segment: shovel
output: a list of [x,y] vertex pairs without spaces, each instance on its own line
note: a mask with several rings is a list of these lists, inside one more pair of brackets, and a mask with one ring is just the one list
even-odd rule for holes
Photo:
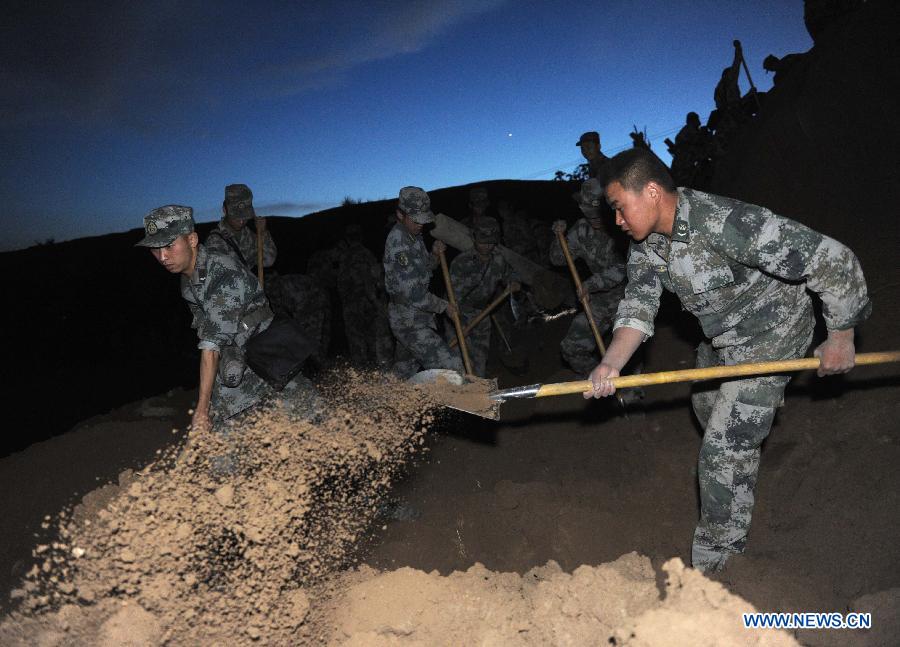
[[[818,357],[731,365],[620,376],[610,380],[617,389],[653,385],[750,376],[817,369],[821,363]],[[589,380],[560,383],[527,385],[508,389],[485,392],[483,398],[498,405],[510,399],[526,399],[580,393],[593,389]],[[864,365],[900,362],[900,351],[858,353],[855,358],[856,365]],[[457,400],[447,406],[495,420],[499,420],[499,409],[494,410],[489,405],[485,406],[480,400],[472,397],[477,406],[467,410],[463,405],[469,401]],[[480,385],[468,388],[471,392]],[[491,415],[495,410],[497,415]]]
[[497,379],[485,379],[469,375],[464,377],[455,371],[448,369],[430,369],[416,373],[406,381],[411,384],[420,386],[429,393],[440,405],[493,420],[499,420],[499,409],[501,402],[490,398],[490,394],[497,392]]

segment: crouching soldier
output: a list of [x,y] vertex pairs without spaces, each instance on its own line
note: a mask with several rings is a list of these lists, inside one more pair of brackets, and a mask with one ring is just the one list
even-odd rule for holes
[[[144,219],[145,237],[136,245],[149,248],[155,259],[170,273],[181,275],[181,292],[193,315],[192,326],[197,332],[201,352],[198,401],[192,420],[193,429],[204,429],[233,417],[259,403],[264,397],[274,395],[275,391],[244,362],[244,347],[252,336],[268,327],[274,317],[256,277],[232,253],[207,248],[199,243],[190,206],[167,205],[153,210]],[[295,407],[303,406],[310,408],[315,397],[313,388],[302,376],[298,377],[280,394]]]

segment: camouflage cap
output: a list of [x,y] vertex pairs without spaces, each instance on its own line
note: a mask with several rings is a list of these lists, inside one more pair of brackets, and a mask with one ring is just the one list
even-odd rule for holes
[[595,178],[591,178],[582,183],[578,201],[580,207],[597,209],[604,203],[604,188],[601,182]]
[[178,236],[194,232],[194,221],[192,215],[193,211],[191,207],[176,205],[167,205],[155,209],[148,213],[144,218],[145,237],[135,245],[152,248],[160,248],[171,244]]
[[243,184],[230,184],[225,187],[225,203],[227,215],[239,220],[248,220],[255,217],[255,212],[252,203],[253,194],[247,185]]
[[473,229],[473,237],[475,242],[480,243],[499,243],[501,230],[498,220],[492,217],[479,217]]
[[470,189],[469,196],[469,202],[472,204],[483,205],[489,203],[489,196],[487,188],[484,186],[475,186]]
[[399,210],[410,217],[413,221],[419,224],[426,224],[435,222],[434,215],[431,210],[430,199],[428,195],[423,189],[413,186],[408,186],[401,189],[399,194],[398,207]]
[[576,143],[576,146],[581,146],[583,142],[590,141],[595,141],[599,146],[600,142],[600,137],[598,132],[594,131],[587,131],[582,134],[579,139]]

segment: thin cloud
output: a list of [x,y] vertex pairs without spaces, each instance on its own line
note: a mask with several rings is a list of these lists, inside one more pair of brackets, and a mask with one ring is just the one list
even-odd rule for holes
[[334,206],[334,203],[318,202],[265,202],[254,205],[255,211],[259,214],[264,215],[268,214],[277,215],[304,215],[312,212],[319,211]]
[[[358,66],[422,51],[448,30],[475,16],[489,12],[504,4],[507,0],[473,0],[433,1],[404,4],[391,4],[367,17],[365,21],[359,21],[359,13],[346,4],[337,10],[340,16],[348,16],[332,25],[337,39],[346,43],[325,52],[299,56],[285,62],[265,66],[262,72],[274,81],[281,82],[277,94],[284,95],[296,94],[311,89],[339,84],[345,80],[348,72]],[[360,23],[366,26],[363,32],[358,32]]]

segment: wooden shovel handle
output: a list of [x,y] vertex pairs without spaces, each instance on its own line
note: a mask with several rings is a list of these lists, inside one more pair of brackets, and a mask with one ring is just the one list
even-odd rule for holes
[[445,255],[443,252],[439,252],[438,256],[442,271],[449,303],[453,306],[455,314],[451,317],[455,328],[463,360],[466,373],[472,376],[473,372],[467,345],[460,321],[458,308]]
[[[463,328],[463,335],[467,336],[472,329],[476,326],[494,310],[497,306],[501,304],[504,300],[512,291],[510,287],[508,287],[492,302],[486,307]],[[458,339],[453,339],[449,344],[451,348],[455,347],[458,343]]]
[[[570,252],[564,232],[556,231],[557,237],[575,285],[577,294],[581,294],[582,290],[582,284]],[[591,310],[589,297],[586,295],[581,300],[582,305],[601,357],[605,356],[606,350]]]
[[[616,377],[610,380],[617,389],[662,384],[778,373],[815,369],[821,364],[818,357],[773,361],[660,372]],[[590,380],[577,381],[542,385],[534,397],[543,397],[586,392],[592,388]],[[861,365],[900,362],[900,351],[861,353],[855,356],[856,365]]]

